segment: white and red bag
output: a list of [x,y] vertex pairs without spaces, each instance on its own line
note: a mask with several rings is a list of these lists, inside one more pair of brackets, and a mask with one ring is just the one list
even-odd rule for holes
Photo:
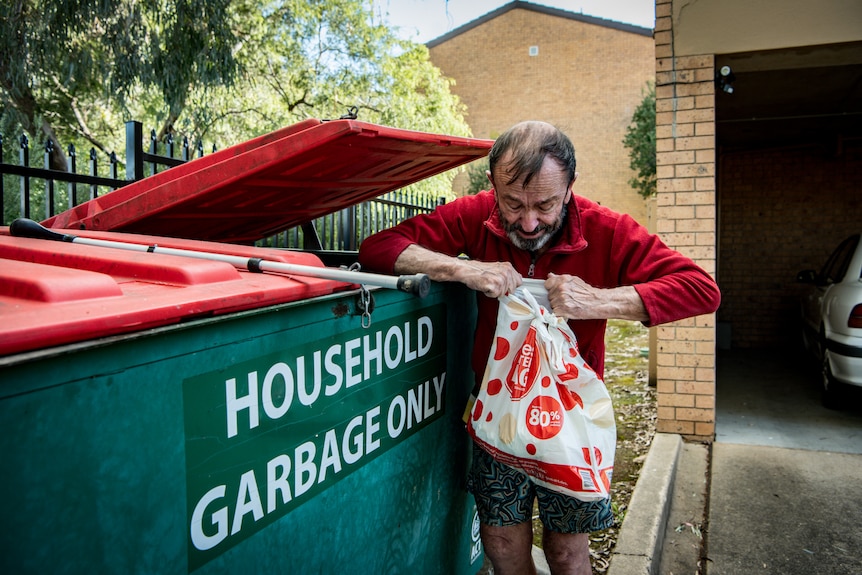
[[557,317],[540,305],[528,290],[520,288],[514,294],[501,297],[494,342],[478,396],[474,403],[468,423],[468,431],[477,443],[499,461],[523,471],[537,483],[551,489],[582,500],[595,500],[609,497],[616,438],[615,420],[611,400],[603,382],[580,355],[575,337],[565,319]]

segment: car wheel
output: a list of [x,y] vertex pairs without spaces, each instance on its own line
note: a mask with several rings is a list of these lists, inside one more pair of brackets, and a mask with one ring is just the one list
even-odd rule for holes
[[822,352],[821,372],[822,376],[822,405],[827,408],[835,410],[841,408],[840,387],[840,383],[836,381],[832,373],[829,358],[829,353],[824,345],[821,346]]

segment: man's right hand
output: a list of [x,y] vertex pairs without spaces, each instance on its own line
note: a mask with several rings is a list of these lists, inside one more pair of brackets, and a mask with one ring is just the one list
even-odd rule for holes
[[410,246],[401,253],[395,263],[394,269],[395,273],[402,274],[425,273],[434,281],[454,281],[459,282],[474,290],[494,299],[512,292],[522,284],[522,277],[509,262],[485,262],[459,258],[431,251],[414,244]]
[[491,298],[495,298],[511,293],[522,284],[522,277],[509,262],[485,262],[469,260],[460,260],[464,263],[460,271],[462,277],[457,280],[474,290],[482,293]]

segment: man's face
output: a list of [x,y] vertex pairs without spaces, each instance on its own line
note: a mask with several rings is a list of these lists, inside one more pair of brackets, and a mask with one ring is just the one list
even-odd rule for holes
[[547,156],[540,171],[533,178],[525,188],[521,180],[509,185],[506,178],[507,162],[501,161],[497,168],[498,176],[494,177],[489,173],[489,178],[496,191],[500,218],[505,231],[515,246],[528,251],[537,251],[546,246],[563,224],[566,205],[570,197],[571,189],[567,180],[567,172],[553,159]]

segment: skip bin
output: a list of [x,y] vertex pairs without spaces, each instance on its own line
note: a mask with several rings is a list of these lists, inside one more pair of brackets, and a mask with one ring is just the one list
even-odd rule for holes
[[[4,527],[0,545],[0,573],[476,573],[482,562],[473,498],[464,490],[469,444],[460,418],[472,381],[470,362],[475,295],[457,286],[435,284],[424,299],[387,289],[371,289],[374,306],[368,317],[364,290],[343,282],[281,274],[256,274],[222,262],[13,237],[0,228],[0,452]],[[207,175],[193,170],[191,162],[173,180],[162,175],[156,185],[172,187],[175,210],[160,217],[146,208],[153,188],[138,184],[138,193],[62,215],[64,219],[109,211],[121,203],[124,222],[92,231],[94,219],[67,232],[98,238],[323,265],[313,254],[202,241],[231,229],[217,218],[186,235],[192,239],[112,231],[114,227],[147,225],[156,234],[185,229],[175,224],[183,190],[205,214]],[[412,159],[439,143],[430,136],[400,131],[385,144]],[[460,140],[436,172],[486,153],[488,142]],[[349,185],[352,199],[405,183],[392,175],[363,179],[364,190]],[[271,226],[254,208],[235,217],[245,239]],[[271,185],[287,172],[298,187],[300,167],[287,164],[262,176]],[[352,149],[351,179],[364,169],[361,153]],[[221,160],[227,162],[272,141],[265,139]],[[343,207],[323,191],[314,196],[315,201]],[[241,173],[231,183],[235,197],[242,198]],[[341,193],[336,174],[317,171]],[[284,205],[273,209],[281,219],[295,218]],[[304,213],[319,213],[321,208],[310,201]],[[207,189],[218,198],[217,185]]]

